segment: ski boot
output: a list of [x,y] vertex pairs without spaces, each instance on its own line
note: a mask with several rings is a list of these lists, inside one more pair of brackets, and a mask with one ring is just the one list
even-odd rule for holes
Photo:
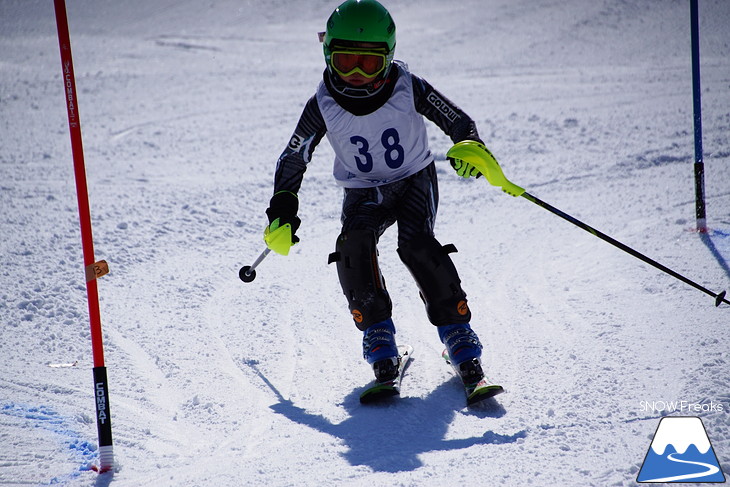
[[399,358],[398,351],[395,339],[395,328],[391,318],[371,326],[364,331],[363,340],[363,355],[367,362],[372,365],[376,380],[381,383],[393,381],[398,375]]
[[443,355],[446,360],[453,368],[455,372],[460,378],[464,387],[467,399],[467,407],[504,392],[503,386],[492,383],[485,377],[480,359],[482,346],[477,336],[467,323],[439,327],[439,335],[446,348]]
[[482,346],[477,335],[471,328],[469,324],[455,324],[453,325],[441,326],[437,327],[441,341],[446,347],[449,359],[458,371],[463,383],[468,386],[479,383],[484,377],[484,373],[482,368],[480,359],[482,350]]

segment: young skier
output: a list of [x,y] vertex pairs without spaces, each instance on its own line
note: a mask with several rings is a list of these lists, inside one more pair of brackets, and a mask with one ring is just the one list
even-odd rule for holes
[[[295,234],[300,224],[297,195],[307,166],[318,143],[326,134],[335,154],[333,176],[344,189],[341,219],[342,227],[329,262],[336,262],[338,276],[356,326],[363,334],[363,353],[379,382],[389,382],[397,377],[399,361],[390,299],[378,263],[378,239],[390,225],[397,223],[399,257],[413,275],[430,320],[467,386],[484,378],[480,360],[482,345],[470,325],[471,313],[456,270],[448,254],[456,250],[452,245],[442,246],[433,235],[439,194],[434,159],[428,147],[424,117],[434,123],[448,135],[454,143],[470,139],[486,152],[472,119],[424,80],[410,72],[404,63],[393,60],[396,37],[395,24],[388,11],[376,0],[347,0],[332,13],[327,22],[323,40],[326,68],[315,94],[308,100],[288,145],[277,162],[273,196],[266,212],[270,223],[265,230],[265,240],[272,250],[285,255],[299,239]],[[451,164],[460,176],[467,178],[481,175],[471,164],[452,158]]]

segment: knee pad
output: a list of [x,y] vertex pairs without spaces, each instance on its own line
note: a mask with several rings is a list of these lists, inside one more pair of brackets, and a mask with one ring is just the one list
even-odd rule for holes
[[373,324],[383,321],[391,317],[392,305],[378,263],[376,243],[376,237],[374,232],[365,230],[353,230],[343,233],[337,238],[336,251],[329,256],[329,263],[336,262],[339,280],[343,291],[348,301],[350,311],[358,329],[363,331]]
[[442,246],[432,235],[419,235],[400,247],[398,253],[401,259],[411,273],[419,288],[421,297],[425,304],[429,321],[437,326],[441,326],[460,323],[468,323],[471,319],[471,314],[467,303],[466,294],[460,286],[460,280],[455,267],[448,254],[457,251],[453,244]]

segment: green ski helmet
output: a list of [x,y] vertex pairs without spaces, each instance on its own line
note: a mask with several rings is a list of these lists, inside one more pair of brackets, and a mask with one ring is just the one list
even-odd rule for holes
[[353,42],[381,43],[386,50],[386,68],[382,76],[386,76],[389,70],[393,59],[396,42],[396,31],[395,24],[387,9],[375,0],[348,0],[343,3],[332,13],[327,22],[323,43],[323,48],[326,64],[329,71],[333,73],[331,56],[334,48],[348,45]]

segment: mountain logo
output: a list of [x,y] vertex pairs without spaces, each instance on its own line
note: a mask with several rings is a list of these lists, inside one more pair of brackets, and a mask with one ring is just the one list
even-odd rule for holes
[[673,482],[692,483],[725,483],[725,478],[707,434],[702,420],[698,417],[673,417],[662,417],[636,480],[640,483],[669,483]]

